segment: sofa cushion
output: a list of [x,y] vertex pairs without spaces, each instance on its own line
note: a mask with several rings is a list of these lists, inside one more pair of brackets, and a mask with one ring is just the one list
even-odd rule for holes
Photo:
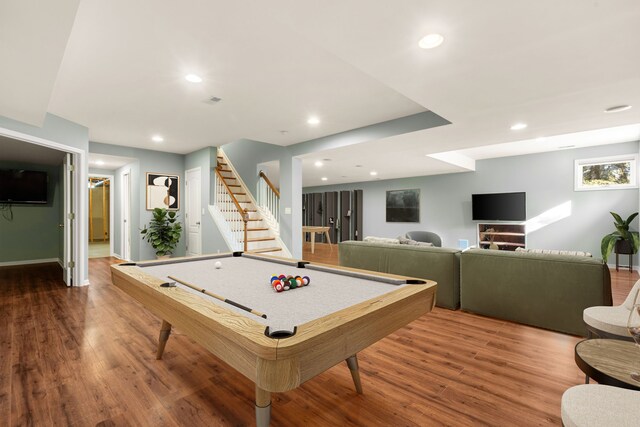
[[543,249],[527,249],[519,247],[516,248],[516,252],[532,253],[547,254],[562,255],[581,256],[592,257],[592,254],[588,252],[580,251],[555,250]]
[[460,250],[456,249],[431,246],[415,246],[404,244],[391,244],[354,241],[344,241],[339,243],[339,255],[340,265],[343,266],[432,280],[437,282],[437,291],[436,306],[455,309],[459,306],[460,296],[459,266]]

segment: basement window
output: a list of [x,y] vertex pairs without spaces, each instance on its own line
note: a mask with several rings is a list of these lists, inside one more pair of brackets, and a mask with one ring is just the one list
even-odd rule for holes
[[586,159],[575,160],[575,191],[604,190],[638,188],[637,167],[638,154],[627,155]]

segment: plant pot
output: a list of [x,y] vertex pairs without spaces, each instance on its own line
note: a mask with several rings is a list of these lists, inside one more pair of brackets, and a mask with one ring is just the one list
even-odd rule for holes
[[156,255],[156,259],[159,260],[166,260],[171,258],[171,255],[165,255],[159,256],[161,255]]
[[633,254],[633,249],[630,242],[627,240],[617,240],[615,246],[615,253],[620,254]]

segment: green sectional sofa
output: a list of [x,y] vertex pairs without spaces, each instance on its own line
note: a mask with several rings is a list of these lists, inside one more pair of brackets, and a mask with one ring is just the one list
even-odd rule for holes
[[511,252],[491,250],[471,249],[462,253],[460,282],[461,294],[461,309],[471,312],[580,336],[586,336],[587,331],[583,321],[583,309],[592,306],[612,305],[610,274],[608,267],[601,259],[581,256]]
[[452,309],[457,309],[460,303],[460,250],[447,248],[416,246],[382,243],[373,243],[358,241],[346,241],[339,244],[339,260],[341,266],[351,267],[380,272],[396,274],[432,280],[437,282],[437,291],[436,306]]

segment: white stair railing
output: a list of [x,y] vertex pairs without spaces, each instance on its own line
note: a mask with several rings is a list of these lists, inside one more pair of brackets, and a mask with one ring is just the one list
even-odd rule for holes
[[271,182],[263,171],[260,171],[259,175],[257,193],[257,205],[264,219],[275,232],[279,235],[279,209],[280,193]]
[[240,247],[242,251],[247,251],[247,231],[248,213],[242,207],[230,190],[222,176],[220,171],[216,167],[214,177],[215,197],[214,204],[217,210],[228,226],[226,229],[232,236],[226,236],[231,238],[233,249],[236,250]]

